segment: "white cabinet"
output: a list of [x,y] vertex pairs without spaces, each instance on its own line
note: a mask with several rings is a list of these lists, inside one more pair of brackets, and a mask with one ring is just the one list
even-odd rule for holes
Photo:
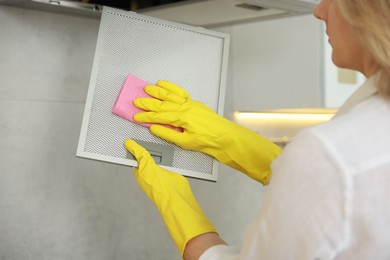
[[231,53],[230,57],[231,73],[230,85],[232,97],[232,109],[238,111],[252,111],[268,109],[312,107],[319,107],[323,105],[322,84],[321,72],[322,68],[322,45],[321,24],[310,15],[300,16],[231,26]]
[[[229,63],[228,92],[227,101],[232,111],[255,111],[273,109],[333,107],[338,108],[362,81],[362,76],[344,70],[340,70],[332,64],[330,57],[331,53],[331,48],[327,42],[323,24],[311,15],[304,15],[273,20],[233,25],[228,27],[216,28],[231,34],[231,39]],[[356,81],[351,83],[351,77],[356,76]]]

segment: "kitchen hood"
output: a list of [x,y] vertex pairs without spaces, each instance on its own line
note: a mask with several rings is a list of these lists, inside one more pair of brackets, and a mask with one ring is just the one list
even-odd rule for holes
[[178,4],[145,9],[139,12],[143,14],[160,18],[203,27],[209,27],[240,23],[258,20],[267,20],[282,17],[306,14],[311,13],[314,7],[319,0],[211,0],[207,1],[185,1]]
[[265,20],[274,19],[280,17],[292,16],[311,13],[318,0],[194,0],[171,0],[149,1],[125,0],[121,1],[115,0],[15,0],[0,0],[0,5],[7,5],[23,7],[63,13],[67,13],[95,17],[100,17],[104,5],[116,8],[124,9],[146,15],[172,21],[203,27],[209,27],[240,23],[256,20]]
[[0,0],[0,5],[12,6],[45,11],[76,15],[91,17],[100,18],[103,6],[95,4],[86,3],[84,0],[79,0],[75,1],[73,0],[69,1],[63,0],[65,1],[59,0]]

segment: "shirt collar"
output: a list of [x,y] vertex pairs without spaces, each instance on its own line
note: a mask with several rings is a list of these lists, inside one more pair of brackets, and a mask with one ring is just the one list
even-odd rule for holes
[[343,104],[338,110],[335,116],[338,116],[347,113],[351,108],[372,96],[378,93],[377,84],[376,86],[376,81],[378,77],[378,73],[367,79]]

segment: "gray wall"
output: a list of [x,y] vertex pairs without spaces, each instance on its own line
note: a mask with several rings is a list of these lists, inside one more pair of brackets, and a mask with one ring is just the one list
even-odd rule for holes
[[[180,259],[160,217],[152,204],[142,192],[134,179],[131,168],[76,158],[75,154],[87,90],[99,23],[96,19],[78,17],[0,6],[0,260],[23,259],[81,259],[85,260],[116,259]],[[222,165],[219,180],[216,184],[191,179],[194,192],[207,215],[227,241],[234,245],[239,245],[246,226],[255,215],[259,207],[264,189],[258,184]],[[231,92],[228,88],[226,112],[230,114]]]

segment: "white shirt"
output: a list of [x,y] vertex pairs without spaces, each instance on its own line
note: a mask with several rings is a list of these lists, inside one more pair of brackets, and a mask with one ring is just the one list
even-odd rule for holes
[[207,250],[200,259],[263,259],[270,260],[303,259],[390,259],[390,101],[376,95],[372,96],[376,90],[373,77],[363,84],[340,111],[343,113],[327,123],[302,131],[285,149],[272,165],[273,175],[264,199],[263,205],[258,216],[248,230],[241,251],[235,254],[229,246],[216,246]]

